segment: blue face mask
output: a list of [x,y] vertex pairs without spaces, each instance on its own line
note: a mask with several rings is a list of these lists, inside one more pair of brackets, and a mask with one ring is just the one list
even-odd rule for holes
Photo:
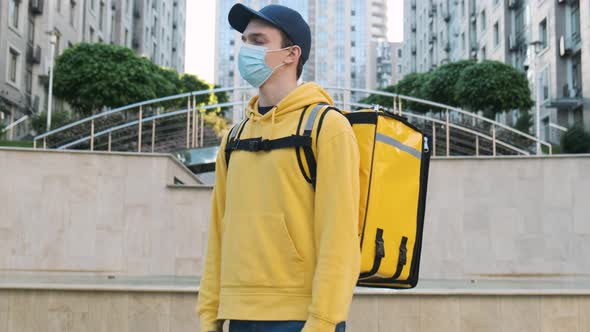
[[271,76],[274,71],[285,64],[283,63],[274,68],[269,67],[265,62],[266,53],[285,50],[289,47],[275,50],[269,50],[265,47],[248,44],[243,44],[239,51],[238,60],[238,68],[243,79],[256,88],[260,88]]

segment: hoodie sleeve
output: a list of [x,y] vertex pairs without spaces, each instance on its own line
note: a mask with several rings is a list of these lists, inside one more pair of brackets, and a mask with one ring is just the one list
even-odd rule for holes
[[219,152],[216,160],[215,181],[212,197],[211,214],[204,271],[199,290],[197,310],[200,320],[201,331],[206,332],[221,332],[223,321],[217,320],[219,300],[220,282],[221,225],[225,210],[226,174],[227,165],[226,163],[224,149],[226,143],[227,135],[226,135],[220,146]]
[[302,332],[335,332],[335,324],[346,320],[360,270],[360,249],[358,235],[359,197],[359,154],[357,142],[352,129],[345,118],[336,113],[331,122],[338,128],[336,133],[323,129],[318,139],[317,160],[317,174],[315,200],[314,238],[316,250],[316,266],[312,289],[312,302],[308,309],[309,315]]

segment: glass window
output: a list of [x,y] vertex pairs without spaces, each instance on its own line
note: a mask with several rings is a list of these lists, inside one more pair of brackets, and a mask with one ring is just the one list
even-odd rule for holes
[[31,17],[29,17],[29,21],[28,36],[28,42],[32,44],[34,43],[34,38],[35,28],[34,19]]
[[571,20],[570,18],[571,25],[572,37],[572,41],[576,44],[580,42],[581,41],[580,28],[580,13],[579,2],[576,1],[576,2],[572,4],[571,15]]
[[18,0],[9,0],[9,12],[10,22],[11,26],[17,29],[19,28],[20,1]]
[[33,76],[32,71],[31,69],[27,69],[26,74],[26,81],[25,88],[27,93],[30,94],[31,94],[32,90],[32,78]]
[[549,68],[547,67],[542,71],[541,76],[541,82],[542,96],[541,96],[543,101],[547,101],[549,98]]
[[70,5],[69,20],[70,24],[73,28],[74,25],[75,17],[75,3],[74,1],[70,1]]
[[9,63],[8,72],[9,78],[8,76],[9,81],[15,84],[17,83],[17,77],[19,61],[20,53],[15,50],[11,48],[9,50]]
[[104,19],[104,3],[102,3],[100,4],[99,21],[99,29],[101,30],[103,29]]
[[499,24],[497,21],[494,25],[494,46],[499,46]]
[[544,49],[548,46],[547,39],[547,20],[546,18],[540,23],[539,28],[539,38],[540,44],[542,49]]
[[486,28],[486,13],[484,9],[481,13],[481,31],[484,31]]

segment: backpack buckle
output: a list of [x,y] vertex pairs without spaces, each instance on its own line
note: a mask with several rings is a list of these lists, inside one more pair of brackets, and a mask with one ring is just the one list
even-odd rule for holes
[[260,150],[260,140],[250,140],[248,143],[248,150],[256,152]]
[[269,139],[265,139],[261,141],[260,142],[260,150],[265,151],[270,151],[271,149],[271,141]]

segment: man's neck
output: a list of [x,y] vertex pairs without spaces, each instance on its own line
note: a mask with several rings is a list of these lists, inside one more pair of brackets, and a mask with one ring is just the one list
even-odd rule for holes
[[259,98],[258,105],[264,107],[277,105],[281,100],[297,87],[297,81],[289,81],[281,84],[266,84],[262,86],[259,90]]

